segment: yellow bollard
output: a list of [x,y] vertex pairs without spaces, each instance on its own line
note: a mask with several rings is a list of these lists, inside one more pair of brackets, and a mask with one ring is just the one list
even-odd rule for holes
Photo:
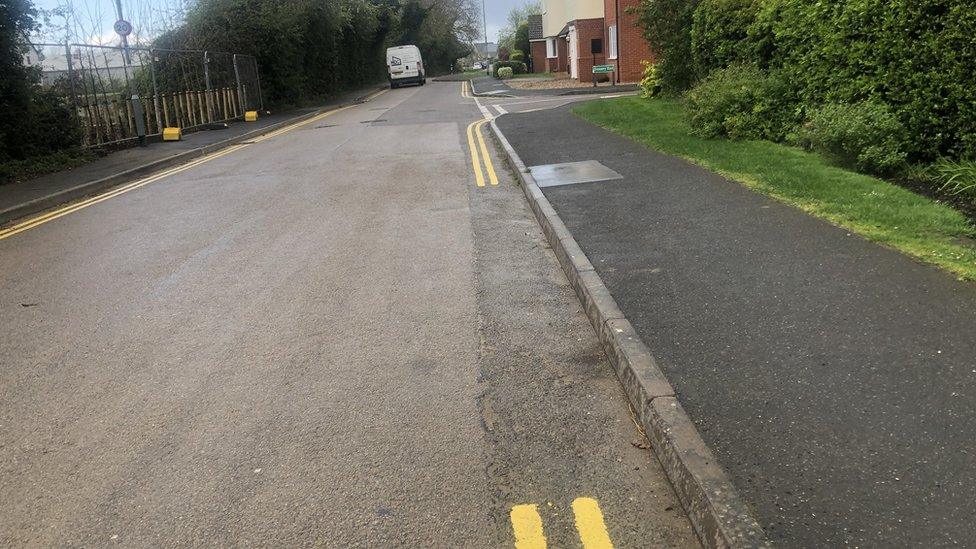
[[163,141],[180,141],[182,136],[181,128],[177,127],[167,127],[163,129]]
[[257,111],[246,111],[245,114],[245,121],[250,122],[257,121],[258,117],[258,115]]

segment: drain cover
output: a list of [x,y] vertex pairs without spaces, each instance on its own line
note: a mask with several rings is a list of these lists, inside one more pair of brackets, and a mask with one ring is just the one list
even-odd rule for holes
[[595,160],[534,166],[529,168],[539,187],[548,187],[622,179],[623,176]]

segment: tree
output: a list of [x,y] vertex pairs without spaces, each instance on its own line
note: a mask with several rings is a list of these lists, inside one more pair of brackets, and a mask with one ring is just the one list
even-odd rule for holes
[[37,28],[36,19],[37,13],[30,0],[6,0],[0,3],[0,64],[0,116],[4,120],[0,127],[0,136],[2,140],[0,152],[0,162],[9,158],[23,158],[25,154],[23,137],[29,121],[23,114],[30,111],[34,84],[37,80],[37,73],[23,63],[24,56],[27,51],[26,37]]
[[511,51],[519,50],[529,57],[531,47],[528,34],[528,16],[542,14],[540,1],[525,0],[522,5],[517,5],[511,9],[507,17],[507,24],[499,31],[499,47],[504,47]]

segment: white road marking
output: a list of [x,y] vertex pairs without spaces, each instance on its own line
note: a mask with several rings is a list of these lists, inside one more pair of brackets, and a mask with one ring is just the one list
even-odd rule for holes
[[499,115],[503,115],[508,113],[508,112],[505,108],[500,105],[493,105],[497,112],[498,110]]

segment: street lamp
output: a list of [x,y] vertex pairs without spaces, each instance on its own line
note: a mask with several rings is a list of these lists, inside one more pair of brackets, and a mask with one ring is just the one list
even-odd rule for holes
[[487,26],[486,17],[485,0],[482,0],[483,7],[482,11],[483,15],[483,24],[485,41],[484,44],[484,54],[486,58],[486,76],[490,76],[491,73],[490,68],[490,57],[488,54],[488,43]]

